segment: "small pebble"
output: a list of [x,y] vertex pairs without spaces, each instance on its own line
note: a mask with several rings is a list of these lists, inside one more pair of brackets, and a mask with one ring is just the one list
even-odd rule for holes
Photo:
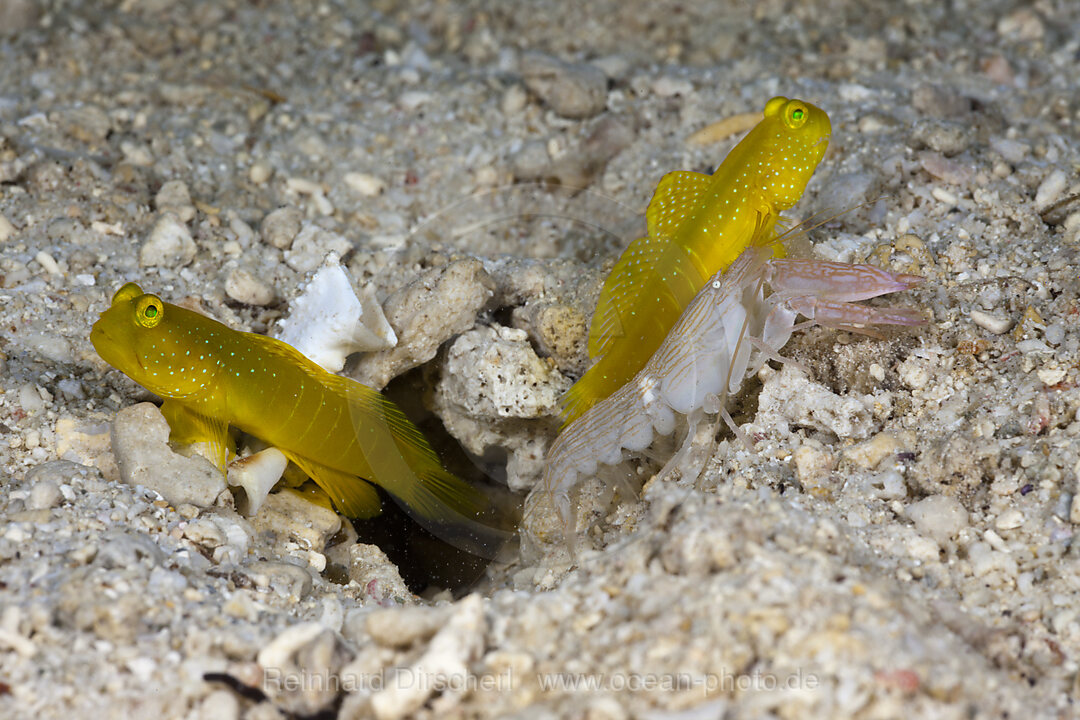
[[225,488],[224,479],[219,471],[201,457],[184,457],[173,452],[168,443],[170,429],[159,409],[151,403],[141,403],[118,411],[112,427],[112,446],[122,481],[130,485],[141,485],[157,492],[174,506],[187,503],[201,507],[210,507]]
[[[993,543],[987,542],[973,542],[967,549],[968,558],[974,577],[984,577],[995,571],[999,571],[1008,576],[1014,576],[1017,570],[1016,561],[1009,554],[993,548]],[[984,536],[993,532],[988,530]]]
[[431,93],[423,91],[412,90],[402,93],[398,98],[397,104],[403,109],[407,111],[414,111],[421,106],[429,102],[433,97]]
[[[266,561],[261,561],[248,562],[243,568],[243,571],[257,587],[271,590],[280,597],[291,602],[298,602],[310,594],[313,584],[311,573],[306,569],[290,562]],[[214,552],[216,558],[218,550]]]
[[197,252],[197,247],[187,226],[171,213],[164,213],[159,219],[151,231],[148,238],[141,247],[139,253],[139,263],[141,267],[156,266],[173,267],[186,266],[193,261]]
[[1064,171],[1060,169],[1055,169],[1046,176],[1037,189],[1034,202],[1037,211],[1042,211],[1055,203],[1060,197],[1067,185],[1068,180]]
[[447,613],[444,608],[425,606],[415,606],[372,611],[367,615],[365,627],[368,634],[376,643],[385,647],[404,648],[417,642],[425,640],[435,634],[446,621]]
[[[961,162],[957,159],[948,158],[939,152],[928,150],[918,153],[918,160],[921,166],[932,176],[949,184],[960,186],[966,185],[970,181],[974,174],[970,164]],[[954,199],[950,204],[956,204]]]
[[59,276],[63,274],[61,268],[51,254],[44,251],[39,251],[35,256],[35,261],[49,274],[55,276]]
[[752,112],[730,116],[709,125],[691,134],[687,139],[688,145],[707,145],[719,142],[738,134],[747,131],[759,123],[764,115],[760,112]]
[[111,130],[111,122],[107,113],[101,108],[96,105],[87,103],[61,111],[59,115],[59,124],[68,135],[77,140],[91,145],[95,145],[105,140]]
[[1045,33],[1045,27],[1043,22],[1035,11],[1028,7],[1022,7],[999,19],[997,26],[997,32],[1001,37],[1025,41],[1031,41],[1041,39]]
[[963,116],[970,112],[971,104],[969,100],[953,90],[934,85],[924,84],[915,89],[912,95],[912,104],[915,109],[931,117],[939,118]]
[[206,518],[199,518],[188,523],[183,532],[185,538],[196,544],[212,550],[226,544],[226,536],[212,521]]
[[535,94],[557,114],[563,117],[574,119],[583,119],[597,115],[605,109],[607,98],[607,79],[602,70],[592,65],[567,63],[551,56],[533,52],[529,52],[522,55],[520,70],[527,88]]
[[[72,363],[75,358],[70,340],[63,336],[42,331],[32,331],[22,336],[22,344],[26,347],[42,357],[55,363]],[[34,403],[33,397],[29,400]]]
[[885,458],[898,452],[903,448],[903,444],[893,433],[883,432],[876,435],[869,440],[844,450],[843,456],[860,467],[866,469],[874,468]]
[[1065,338],[1065,330],[1064,325],[1060,322],[1055,322],[1047,326],[1043,334],[1045,340],[1051,345],[1056,346],[1061,344]]
[[833,454],[824,450],[819,444],[808,441],[798,447],[795,451],[793,457],[796,469],[796,478],[805,491],[811,494],[821,496],[825,495],[831,490],[831,485],[828,481],[836,462]]
[[268,495],[258,513],[251,522],[258,533],[272,533],[280,538],[291,538],[306,548],[320,553],[325,549],[330,538],[341,529],[342,517],[333,510],[312,502],[296,491],[288,489]]
[[446,352],[446,374],[439,384],[439,393],[449,402],[474,418],[535,418],[550,415],[557,406],[558,399],[570,384],[558,371],[538,357],[525,331],[493,324],[468,330],[456,338]]
[[241,268],[236,268],[231,271],[227,277],[224,285],[226,294],[232,299],[247,305],[260,306],[268,305],[275,300],[275,292],[273,288],[250,272]]
[[874,481],[874,485],[880,485],[880,489],[875,492],[877,496],[884,499],[902,499],[906,497],[908,492],[906,483],[902,474],[895,470],[889,470],[879,474]]
[[1054,386],[1062,382],[1067,375],[1067,369],[1060,367],[1042,367],[1037,370],[1037,375],[1042,382],[1048,386]]
[[514,84],[507,88],[500,101],[500,108],[503,114],[507,116],[513,116],[521,112],[524,108],[528,100],[527,91],[520,85]]
[[362,196],[371,197],[380,195],[386,190],[386,183],[380,178],[366,173],[354,172],[350,172],[345,174],[343,179],[345,184]]
[[303,215],[299,209],[291,206],[285,206],[272,211],[265,216],[260,225],[260,234],[264,242],[280,249],[288,249],[292,244],[302,225]]
[[958,200],[957,196],[951,192],[939,187],[932,188],[931,194],[934,198],[945,205],[954,206],[957,204]]
[[899,368],[899,375],[902,382],[909,388],[915,390],[921,389],[927,385],[930,379],[930,374],[926,367],[916,358],[912,357],[902,363]]
[[160,211],[168,211],[172,213],[184,223],[190,222],[195,216],[196,210],[192,202],[189,190],[186,184],[180,180],[170,180],[163,184],[155,197],[155,207]]
[[1008,59],[1000,54],[994,54],[980,62],[980,68],[986,76],[996,83],[1003,85],[1013,86],[1016,85],[1016,75],[1014,70]]
[[299,233],[294,237],[290,248],[284,252],[284,258],[287,265],[298,272],[307,273],[312,271],[319,267],[329,253],[336,253],[339,257],[345,254],[353,247],[351,242],[341,234],[325,229],[314,223],[308,223],[303,226]]
[[542,178],[550,166],[551,158],[544,142],[537,140],[524,142],[510,160],[512,169],[515,179],[522,181],[529,181]]
[[399,604],[414,604],[416,600],[403,581],[396,565],[390,561],[383,550],[376,545],[357,543],[349,547],[348,575],[351,582],[357,583],[375,601],[391,600]]
[[286,180],[286,187],[295,193],[309,197],[317,212],[322,215],[331,215],[334,211],[334,207],[327,198],[324,190],[321,184],[312,181],[305,178],[295,177],[291,177]]
[[498,184],[499,180],[498,170],[494,167],[489,165],[484,166],[476,169],[474,173],[474,182],[478,188],[488,187],[492,187]]
[[250,181],[258,185],[264,184],[270,180],[273,174],[273,167],[267,163],[262,161],[257,161],[250,167],[248,175]]
[[905,543],[905,547],[910,557],[921,563],[928,563],[940,561],[940,548],[934,540],[926,537],[915,535],[907,539]]
[[1014,321],[1010,318],[1003,318],[972,308],[969,313],[969,316],[976,325],[994,334],[1000,335],[1005,333],[1014,326]]
[[914,128],[914,140],[919,143],[948,157],[959,154],[968,148],[974,139],[974,132],[970,125],[951,121],[923,119],[917,122]]
[[990,142],[991,148],[1000,154],[1004,159],[1010,163],[1015,164],[1022,162],[1030,152],[1031,148],[1028,144],[1016,140],[1003,137],[993,137]]
[[1073,488],[1073,498],[1070,507],[1069,521],[1075,525],[1080,525],[1080,460],[1078,460],[1073,469],[1073,473],[1076,478],[1075,484]]
[[237,720],[240,716],[240,704],[236,694],[232,690],[220,689],[212,692],[202,699],[197,708],[195,717],[199,720]]
[[651,88],[654,94],[660,97],[672,97],[677,96],[688,97],[694,92],[694,85],[688,80],[681,78],[675,78],[668,76],[662,76],[653,82]]
[[126,162],[131,165],[137,167],[151,167],[154,163],[154,157],[149,147],[142,143],[133,142],[129,140],[121,141],[120,148]]
[[323,193],[323,189],[320,184],[314,181],[299,177],[288,177],[285,182],[287,188],[292,191],[304,195],[311,195]]
[[9,220],[4,215],[0,214],[0,243],[5,242],[13,236],[15,232],[15,228]]
[[291,659],[296,652],[327,630],[320,624],[315,622],[309,622],[293,625],[280,633],[269,643],[258,652],[257,661],[263,669],[288,669],[292,664]]
[[57,506],[61,503],[62,495],[59,486],[54,482],[50,480],[41,480],[34,484],[27,499],[26,504],[27,508],[33,510],[46,510]]
[[225,542],[221,546],[214,548],[212,558],[216,564],[238,564],[247,557],[248,550],[254,539],[256,531],[252,525],[238,515],[223,509],[218,510],[205,516],[224,534]]
[[968,513],[958,500],[951,496],[939,495],[931,495],[907,507],[907,514],[919,532],[934,539],[940,544],[944,544],[968,526]]
[[997,517],[995,523],[995,527],[999,530],[1011,530],[1022,526],[1024,521],[1024,515],[1020,510],[1013,508],[1007,510]]

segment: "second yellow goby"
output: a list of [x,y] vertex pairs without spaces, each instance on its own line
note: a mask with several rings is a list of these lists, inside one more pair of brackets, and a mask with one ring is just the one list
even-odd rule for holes
[[653,355],[682,312],[709,277],[728,266],[755,237],[768,239],[773,233],[781,212],[798,202],[810,178],[826,152],[832,129],[826,112],[801,100],[774,96],[765,106],[763,119],[737,144],[713,175],[678,170],[663,176],[646,211],[648,234],[630,244],[619,259],[605,283],[590,328],[588,351],[591,358],[599,358],[562,399],[565,424],[570,422],[633,378]]
[[348,517],[367,518],[381,513],[381,500],[371,482],[383,488],[419,523],[441,539],[477,555],[492,557],[510,535],[475,519],[488,505],[483,495],[445,469],[419,429],[393,403],[377,391],[352,380],[326,372],[289,345],[269,337],[237,331],[196,312],[165,302],[130,282],[116,292],[109,307],[92,327],[91,340],[101,358],[165,400],[161,409],[171,427],[170,439],[181,444],[209,443],[221,471],[225,471],[229,425],[277,447],[328,494],[336,508]]

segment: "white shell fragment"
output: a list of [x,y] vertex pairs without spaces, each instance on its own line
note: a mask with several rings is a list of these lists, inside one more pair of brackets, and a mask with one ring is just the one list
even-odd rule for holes
[[330,253],[300,296],[292,302],[290,315],[279,324],[278,338],[294,347],[328,371],[336,373],[344,367],[346,357],[352,353],[382,350],[394,347],[397,343],[397,338],[370,286],[365,287],[357,297],[336,253]]
[[249,516],[256,514],[265,501],[270,491],[281,477],[288,463],[286,456],[279,449],[271,447],[249,456],[230,463],[227,469],[227,481],[229,485],[243,487],[248,503],[246,512]]
[[1003,318],[990,314],[974,308],[970,310],[969,316],[974,324],[994,334],[1002,334],[1008,331],[1014,325],[1014,321],[1010,318]]

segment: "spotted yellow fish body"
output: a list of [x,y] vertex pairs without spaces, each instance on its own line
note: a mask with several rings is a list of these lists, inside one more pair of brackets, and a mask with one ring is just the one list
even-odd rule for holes
[[439,537],[476,554],[491,556],[508,535],[475,520],[488,503],[478,492],[445,469],[417,427],[393,403],[377,391],[352,380],[328,373],[290,346],[270,337],[236,331],[203,315],[163,301],[130,282],[115,293],[111,305],[93,326],[91,340],[101,358],[165,400],[161,408],[171,427],[171,440],[182,443],[208,442],[220,468],[225,469],[229,425],[277,447],[327,493],[338,510],[349,517],[366,518],[380,513],[382,502],[371,482],[383,488],[415,519]]
[[801,100],[773,97],[765,106],[763,117],[712,175],[679,170],[663,176],[646,211],[648,234],[632,243],[618,260],[602,290],[590,330],[588,349],[590,357],[599,359],[563,398],[564,421],[569,423],[630,380],[653,355],[676,320],[708,278],[728,266],[753,239],[772,236],[781,211],[796,204],[826,150],[831,133],[830,120],[823,110]]

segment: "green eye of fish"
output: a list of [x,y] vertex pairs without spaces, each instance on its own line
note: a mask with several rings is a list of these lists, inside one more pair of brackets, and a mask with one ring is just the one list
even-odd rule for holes
[[805,108],[800,105],[794,105],[790,107],[785,115],[786,124],[792,129],[796,129],[802,126],[807,121],[807,113]]
[[147,328],[153,328],[159,323],[163,315],[163,307],[161,301],[156,296],[150,295],[145,295],[136,302],[136,321],[138,325]]

